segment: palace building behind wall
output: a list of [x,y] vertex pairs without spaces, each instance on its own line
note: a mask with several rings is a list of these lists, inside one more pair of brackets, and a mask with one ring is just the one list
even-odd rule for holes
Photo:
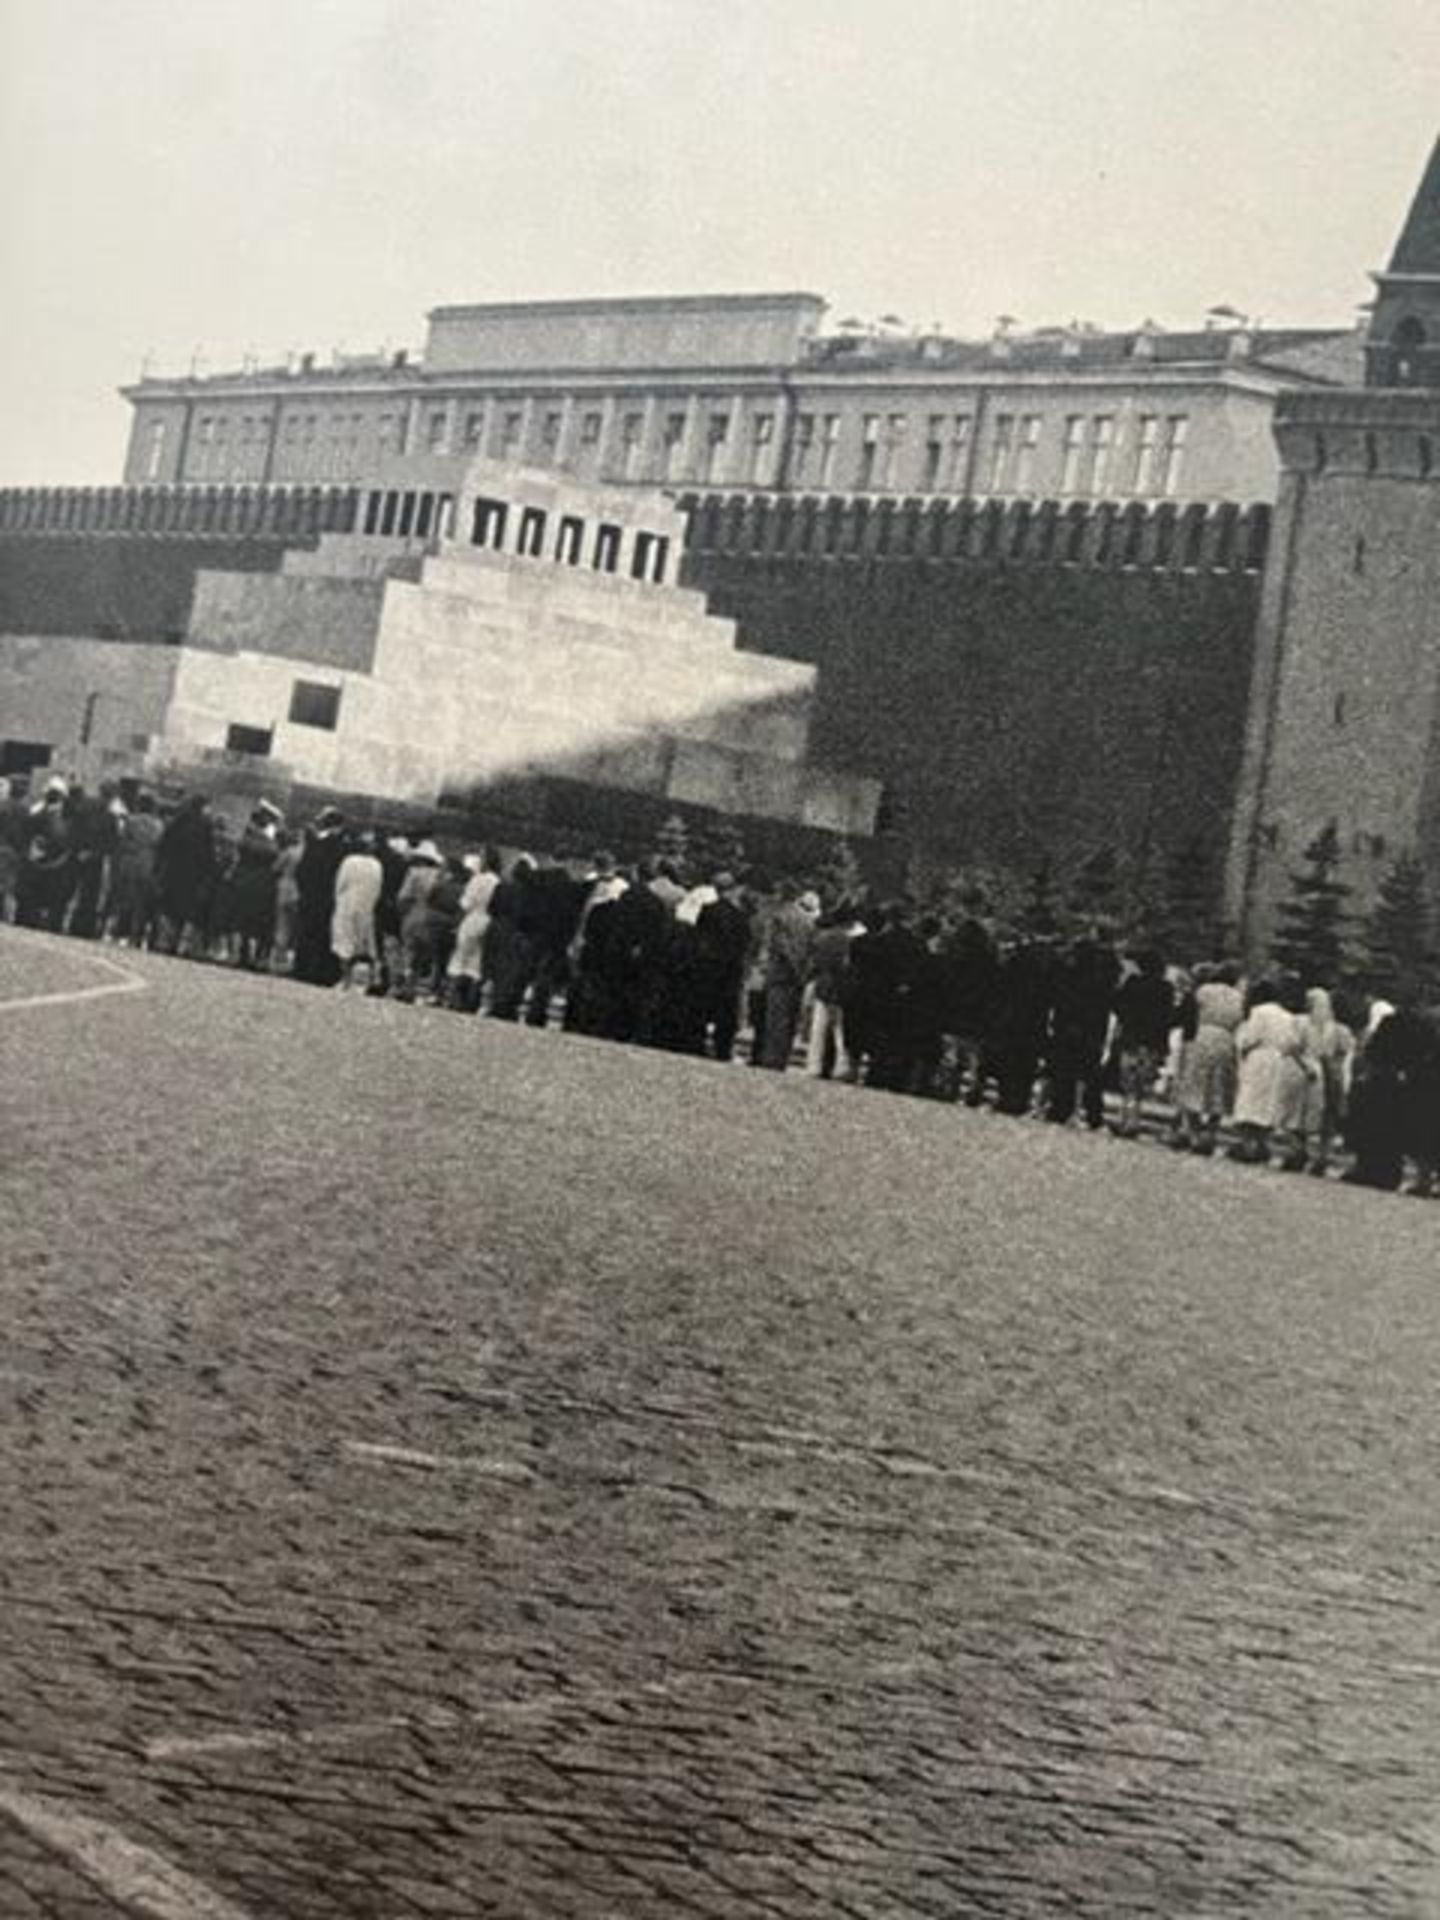
[[1001,332],[988,341],[823,329],[825,303],[811,293],[504,303],[436,308],[421,355],[294,356],[286,364],[185,378],[145,378],[126,391],[135,411],[124,477],[128,483],[340,484],[361,479],[394,455],[455,453],[562,471],[589,482],[794,492],[1138,500],[1271,500],[1277,483],[1270,420],[1280,392],[1359,378],[1361,342],[1353,331],[1221,327],[1176,333],[1149,326],[1119,334],[1083,327]]

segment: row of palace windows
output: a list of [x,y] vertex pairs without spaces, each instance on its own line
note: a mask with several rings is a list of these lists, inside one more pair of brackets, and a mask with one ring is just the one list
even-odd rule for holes
[[[802,411],[795,417],[788,447],[781,446],[777,413],[768,410],[748,415],[745,445],[737,449],[729,410],[709,410],[694,431],[688,410],[664,412],[653,429],[644,410],[623,411],[609,436],[602,408],[580,410],[570,430],[564,409],[545,410],[534,427],[527,409],[480,406],[452,421],[450,407],[431,408],[421,423],[426,452],[459,451],[556,465],[569,438],[579,459],[619,478],[774,484],[783,477],[795,486],[947,492],[1028,493],[1040,486],[1047,422],[1037,413],[996,412],[983,447],[976,444],[975,417],[968,413],[925,415],[918,464],[906,459],[915,419],[901,412],[860,416],[858,446],[842,472],[845,415]],[[1059,494],[1174,497],[1180,489],[1190,422],[1185,414],[1140,414],[1128,441],[1120,415],[1067,415],[1061,424]],[[409,414],[401,406],[373,417],[359,411],[288,413],[278,428],[282,464],[337,464],[407,451]],[[198,481],[263,465],[276,424],[267,414],[200,415],[185,460],[185,478]],[[144,478],[160,478],[167,437],[165,422],[152,422],[145,443]]]
[[[1173,496],[1179,491],[1189,427],[1188,415],[1140,414],[1132,445],[1124,448],[1117,415],[1065,416],[1059,489],[1062,494],[1104,494],[1119,490],[1142,496]],[[927,414],[918,485],[921,491],[1032,492],[1036,489],[1044,426],[1041,414],[996,413],[981,476],[972,469],[974,419],[970,414]],[[822,487],[836,483],[844,415],[801,411],[795,418],[786,474],[792,485]],[[897,485],[910,431],[909,414],[863,414],[854,484],[859,490],[885,490]],[[773,484],[782,472],[776,413],[758,412],[749,415],[744,477],[753,484]],[[732,470],[732,417],[727,411],[712,411],[705,416],[700,462],[703,480],[719,481]],[[679,410],[662,416],[659,447],[662,478],[677,479],[686,465],[689,415]],[[646,415],[639,410],[619,416],[618,477],[636,477],[644,455]],[[523,408],[503,411],[494,448],[501,458],[523,458],[527,422]],[[541,416],[539,437],[541,457],[552,462],[560,456],[566,416],[556,409]],[[466,451],[485,451],[489,418],[483,407],[465,414],[461,444]],[[598,448],[604,431],[604,413],[595,409],[579,415],[580,450]],[[427,419],[427,450],[444,452],[450,427],[448,411],[437,408]]]

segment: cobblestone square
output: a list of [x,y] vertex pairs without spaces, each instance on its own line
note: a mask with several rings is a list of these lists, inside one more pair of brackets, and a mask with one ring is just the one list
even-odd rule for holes
[[0,930],[0,1527],[0,1914],[7,1920],[480,1920],[955,1920],[955,1916],[1423,1916],[1440,1911],[1440,1540],[1435,1523],[1440,1254],[1433,1207],[921,1102],[638,1051]]

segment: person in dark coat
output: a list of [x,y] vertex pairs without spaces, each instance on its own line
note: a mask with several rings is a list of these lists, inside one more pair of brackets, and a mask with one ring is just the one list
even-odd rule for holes
[[943,1089],[952,1099],[963,1093],[968,1105],[979,1106],[984,1098],[984,1078],[982,1070],[986,1032],[993,1006],[998,969],[995,945],[988,929],[975,913],[967,911],[942,940],[939,951],[943,989],[943,1027],[952,1064],[949,1080]]
[[923,1097],[942,1097],[946,1091],[942,1078],[947,1018],[948,972],[943,951],[945,930],[938,916],[928,915],[921,919],[915,931],[921,950],[916,959],[915,977],[910,1002],[904,1071],[904,1090]]
[[239,966],[253,971],[267,966],[274,933],[276,897],[279,816],[273,807],[263,804],[254,808],[238,842],[230,883],[229,928],[236,941],[235,959]]
[[518,1021],[524,1000],[536,972],[536,953],[529,930],[532,923],[530,896],[536,869],[530,855],[517,855],[508,873],[494,890],[490,902],[490,921],[485,940],[485,972],[491,983],[490,1016],[505,1021]]
[[650,1044],[673,1051],[693,1050],[693,986],[691,976],[693,957],[693,928],[677,919],[678,908],[688,895],[675,862],[659,859],[648,887],[666,910],[665,934],[662,948],[654,958],[647,1008],[647,1033]]
[[528,884],[521,909],[520,927],[530,946],[533,967],[526,1021],[532,1027],[546,1027],[554,998],[565,991],[569,983],[569,950],[576,934],[587,891],[584,883],[575,879],[566,866],[552,859],[537,867]]
[[861,929],[854,907],[842,901],[817,922],[811,961],[811,1013],[806,1052],[806,1071],[814,1077],[830,1079],[837,1071],[844,1080],[852,1080],[855,1072],[847,1044],[846,1009],[851,989],[850,948]]
[[1024,936],[1012,944],[1000,962],[991,1019],[986,1038],[986,1064],[997,1083],[997,1111],[1017,1117],[1029,1112],[1049,1030],[1053,965],[1051,950],[1040,940]]
[[67,931],[78,938],[98,937],[100,904],[111,860],[119,839],[118,786],[108,781],[92,796],[79,783],[72,788],[65,803],[71,853],[70,888]]
[[884,948],[880,943],[889,921],[889,909],[883,905],[870,905],[862,909],[859,916],[861,931],[855,935],[850,944],[848,997],[845,1009],[846,1034],[853,1079],[868,1079],[876,1038],[884,1018],[882,968]]
[[188,935],[192,941],[204,933],[216,876],[215,838],[205,796],[197,793],[184,798],[166,824],[157,846],[155,874],[159,912],[162,925],[161,944],[171,954],[179,952]]
[[11,918],[27,847],[30,810],[28,799],[19,779],[10,782],[0,781],[0,924]]
[[607,1038],[652,1045],[655,1035],[655,1021],[668,943],[670,911],[648,883],[656,876],[653,862],[642,864],[625,893],[616,901],[608,932],[612,987],[611,1014]]
[[1407,1191],[1422,1196],[1440,1197],[1440,1006],[1415,1011],[1417,1032],[1405,1103],[1405,1150],[1415,1167],[1415,1179]]
[[799,1022],[805,985],[810,976],[819,900],[813,893],[805,893],[792,882],[782,881],[779,888],[780,904],[770,916],[765,951],[765,1011],[759,1063],[770,1070],[783,1071],[789,1066]]
[[882,929],[872,936],[862,936],[852,951],[852,963],[863,944],[863,984],[869,1007],[865,1022],[870,1062],[867,1085],[893,1091],[909,1091],[916,1076],[924,1016],[921,1004],[930,958],[913,926],[910,907],[903,901],[889,904]]
[[714,1059],[725,1062],[732,1060],[751,934],[750,920],[739,900],[736,878],[726,870],[716,874],[713,883],[718,898],[702,907],[694,927],[694,976],[696,1003],[703,1032],[707,1034]]
[[295,877],[299,896],[295,915],[295,953],[293,977],[324,988],[336,985],[342,968],[331,947],[331,933],[335,901],[335,884],[339,866],[348,849],[342,814],[331,806],[321,812],[307,834]]
[[1123,981],[1115,993],[1113,1004],[1117,1025],[1116,1046],[1119,1062],[1121,1112],[1116,1131],[1123,1137],[1133,1137],[1139,1132],[1141,1104],[1151,1091],[1167,1056],[1170,1031],[1178,1015],[1174,990],[1165,973],[1163,955],[1152,949],[1139,954],[1136,971]]
[[1047,1051],[1048,1083],[1046,1118],[1063,1126],[1073,1117],[1079,1093],[1087,1126],[1096,1131],[1103,1125],[1105,1049],[1112,1004],[1119,984],[1120,964],[1113,946],[1098,927],[1094,927],[1072,943],[1056,967]]
[[615,909],[621,896],[610,884],[617,876],[606,875],[606,891],[587,900],[578,934],[564,1021],[565,1029],[595,1037],[608,1037],[619,1018],[618,1009],[621,994],[620,971],[616,958],[614,930]]
[[1393,1192],[1402,1184],[1407,1156],[1417,1159],[1424,1179],[1440,1157],[1440,1039],[1432,1020],[1410,1008],[1390,1009],[1381,1004],[1375,1011],[1379,1015],[1356,1054],[1345,1132],[1346,1141],[1355,1159],[1345,1181]]
[[373,996],[382,996],[393,991],[405,981],[406,971],[401,932],[402,917],[399,905],[399,896],[409,871],[410,864],[407,849],[413,849],[414,839],[398,831],[377,833],[374,851],[382,867],[381,893],[376,909],[376,934],[380,957],[377,976],[366,991]]

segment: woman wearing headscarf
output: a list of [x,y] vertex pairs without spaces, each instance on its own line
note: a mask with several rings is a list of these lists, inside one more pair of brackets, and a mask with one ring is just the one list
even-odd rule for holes
[[1356,1042],[1350,1028],[1337,1018],[1331,994],[1324,987],[1311,987],[1305,997],[1305,1050],[1316,1071],[1307,1084],[1301,1132],[1308,1154],[1307,1172],[1322,1177],[1328,1169],[1333,1145],[1341,1134]]

